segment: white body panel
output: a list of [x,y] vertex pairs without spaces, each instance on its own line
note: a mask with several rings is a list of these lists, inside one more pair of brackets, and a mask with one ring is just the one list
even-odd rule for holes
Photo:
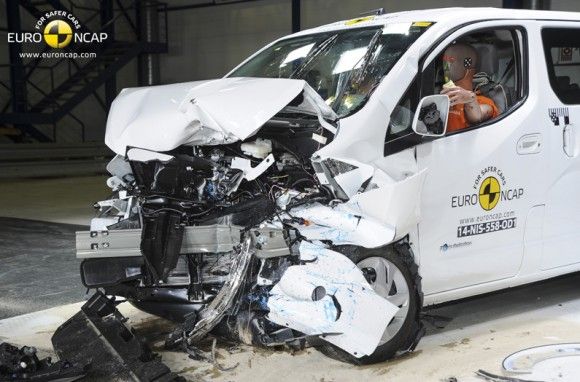
[[283,109],[297,96],[304,92],[304,101],[298,109],[322,115],[327,118],[335,119],[336,115],[309,86],[305,81],[289,79],[228,78],[219,80],[184,83],[140,88],[124,89],[112,104],[107,123],[105,142],[116,154],[125,155],[126,147],[131,146],[156,151],[169,151],[181,145],[211,145],[229,143],[248,138],[277,113]]
[[[549,114],[544,112],[539,120],[545,128],[548,139],[550,158],[544,180],[549,184],[545,198],[545,211],[543,223],[543,247],[541,265],[542,270],[552,269],[580,263],[579,249],[580,215],[580,200],[574,196],[580,184],[580,127],[578,123],[580,119],[580,105],[564,104],[559,100],[546,78],[545,87],[546,91],[542,93],[545,104],[544,108],[566,109],[570,123],[566,124],[564,117],[559,117],[559,125],[555,126],[550,119]],[[544,22],[543,26],[562,28],[578,28],[578,23]]]
[[[325,339],[359,358],[365,355],[370,355],[376,348],[386,327],[399,308],[375,293],[355,264],[341,254],[325,248],[322,244],[302,242],[300,248],[300,256],[302,260],[308,260],[307,264],[291,266],[286,270],[279,283],[275,285],[268,300],[269,320],[283,326],[287,326],[309,335],[328,334]],[[316,287],[323,287],[327,294],[319,301],[313,301],[311,296]],[[338,312],[331,295],[340,303],[340,312]]]
[[[523,241],[528,213],[532,207],[542,203],[544,183],[534,172],[523,170],[538,168],[548,159],[548,153],[543,148],[533,155],[522,155],[517,152],[517,143],[521,138],[530,134],[542,133],[542,128],[537,123],[541,116],[538,82],[530,83],[529,96],[518,109],[496,122],[484,127],[443,138],[417,146],[418,161],[421,168],[427,168],[428,174],[422,199],[422,220],[419,226],[423,285],[428,294],[444,292],[463,287],[514,277],[520,270],[524,254]],[[450,36],[448,41],[472,29],[503,25],[528,26],[529,44],[542,44],[533,33],[536,29],[534,22],[518,22],[506,24],[495,22],[485,22],[478,25],[467,27]],[[492,207],[482,205],[489,197],[479,195],[486,186],[484,182],[491,177],[499,182],[499,194],[492,195],[497,204]],[[529,70],[533,73],[540,69],[541,59],[530,59]],[[479,233],[480,226],[489,224],[498,231],[487,233]],[[446,40],[440,47],[448,45]]]
[[[549,86],[540,29],[545,25],[570,25],[580,28],[580,15],[573,13],[458,8],[409,12],[380,16],[355,25],[359,27],[396,22],[430,21],[435,22],[406,52],[381,82],[363,108],[340,121],[340,128],[333,141],[316,152],[313,157],[316,161],[332,158],[358,165],[360,171],[335,179],[343,187],[349,198],[339,209],[317,206],[299,213],[316,223],[302,233],[314,241],[331,234],[338,242],[376,247],[408,235],[423,280],[424,304],[429,305],[489,292],[580,270],[580,198],[569,196],[580,188],[580,132],[572,124],[568,130],[568,152],[564,152],[563,127],[554,128],[548,116],[548,108],[563,106]],[[519,26],[525,30],[527,41],[527,96],[515,110],[485,127],[429,141],[384,158],[384,140],[390,114],[419,71],[421,59],[427,64],[454,39],[479,28]],[[218,81],[127,90],[115,101],[108,124],[107,143],[114,151],[123,155],[127,145],[162,151],[184,144],[210,144],[231,142],[249,137],[300,93],[311,94],[312,90],[304,81],[226,78]],[[480,195],[488,177],[494,177],[499,183],[499,201],[490,208],[483,208]],[[333,115],[319,97],[312,96],[304,109],[332,119]],[[477,233],[478,228],[464,228],[477,223],[504,221],[492,233]],[[345,21],[298,33],[293,36],[347,28]],[[357,231],[359,226],[349,226],[348,214],[362,217],[368,232]],[[377,188],[361,193],[357,191],[370,175]],[[580,106],[568,105],[572,121],[580,121]],[[343,214],[344,221],[332,216],[338,211]],[[279,290],[280,299],[288,298],[288,293]],[[283,321],[285,317],[272,314],[272,319]],[[336,233],[345,227],[351,227],[341,235]],[[321,313],[312,305],[312,314]]]

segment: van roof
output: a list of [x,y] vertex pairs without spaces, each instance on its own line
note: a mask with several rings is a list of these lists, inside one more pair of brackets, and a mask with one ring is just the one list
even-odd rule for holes
[[361,16],[348,20],[344,20],[321,26],[301,31],[291,36],[295,36],[344,29],[378,25],[389,23],[420,22],[431,22],[460,25],[472,21],[511,19],[534,20],[557,20],[580,21],[580,12],[574,12],[550,11],[528,10],[521,10],[501,8],[491,8],[493,7],[481,8],[456,7],[454,8],[443,8],[398,12],[372,16]]

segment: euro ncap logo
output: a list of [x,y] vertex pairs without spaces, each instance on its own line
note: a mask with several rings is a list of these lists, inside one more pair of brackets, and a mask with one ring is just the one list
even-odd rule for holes
[[72,40],[73,36],[73,32],[71,26],[66,22],[62,20],[53,20],[48,23],[44,28],[43,37],[46,44],[53,48],[63,48],[69,45]]
[[[60,10],[54,10],[48,11],[39,17],[34,27],[34,31],[16,32],[11,31],[7,33],[7,42],[24,44],[33,43],[40,43],[44,42],[48,47],[55,49],[62,49],[68,47],[73,44],[81,44],[104,43],[108,38],[108,32],[91,32],[82,28],[80,21],[72,14],[66,11]],[[57,52],[63,54],[68,52]]]
[[495,177],[491,176],[486,178],[485,178],[481,184],[479,191],[479,202],[482,208],[487,211],[491,210],[499,203],[501,190],[499,181]]

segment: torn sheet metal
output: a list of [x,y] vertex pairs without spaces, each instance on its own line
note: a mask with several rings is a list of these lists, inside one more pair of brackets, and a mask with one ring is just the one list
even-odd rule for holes
[[231,168],[236,169],[242,170],[244,174],[244,178],[250,181],[254,180],[267,170],[271,166],[275,163],[274,156],[270,153],[266,158],[253,168],[251,165],[251,161],[245,158],[235,157],[232,159]]
[[399,308],[389,302],[375,293],[357,266],[342,254],[325,248],[322,244],[303,241],[299,248],[301,258],[306,264],[290,266],[283,275],[279,283],[273,287],[267,305],[270,311],[267,317],[270,321],[299,331],[308,335],[323,335],[324,339],[359,358],[373,353],[378,345],[387,326]]
[[190,333],[187,333],[187,343],[192,344],[201,339],[211,331],[221,320],[234,303],[240,289],[243,285],[246,279],[251,260],[254,255],[254,247],[251,237],[247,237],[243,243],[237,256],[234,257],[228,277],[220,291],[208,306],[199,314],[199,319]]
[[375,170],[373,166],[350,159],[340,158],[338,161],[349,165],[353,167],[351,171],[345,171],[339,174],[334,174],[334,180],[349,198],[351,197],[361,190],[361,186],[371,178]]
[[[95,218],[91,219],[90,227],[90,231],[106,231],[108,226],[118,223],[121,217],[117,216],[115,217],[111,217]],[[77,233],[78,235],[78,230]]]
[[284,231],[279,228],[268,228],[264,227],[253,231],[251,233],[256,244],[256,256],[261,259],[263,259],[290,255],[290,250],[284,237]]
[[358,245],[368,248],[376,248],[387,244],[392,241],[395,235],[395,228],[380,223],[371,218],[368,218],[356,213],[345,204],[340,204],[334,207],[325,206],[319,203],[315,203],[305,206],[301,206],[291,210],[292,216],[304,219],[306,224],[294,224],[295,228],[303,235],[310,240],[331,240],[335,245],[348,244]]
[[304,80],[269,78],[223,78],[218,80],[136,88],[124,89],[112,104],[107,123],[105,142],[116,154],[124,155],[127,145],[155,151],[169,151],[181,145],[212,145],[230,143],[248,138],[299,95],[304,92],[304,101],[294,109],[333,120],[337,119],[336,114]]
[[147,162],[152,161],[156,161],[167,162],[171,160],[175,159],[175,157],[171,155],[160,153],[154,151],[141,149],[142,148],[130,148],[127,152],[127,159],[131,161]]
[[106,169],[112,176],[107,180],[107,184],[113,191],[117,191],[122,190],[127,188],[130,183],[134,180],[130,163],[126,160],[124,156],[117,155],[107,164]]
[[580,356],[580,343],[570,343],[568,344],[557,344],[534,347],[522,350],[512,354],[505,358],[502,364],[504,370],[516,373],[532,373],[534,365],[546,360],[559,357]]
[[[360,214],[376,219],[377,224],[384,224],[394,228],[396,232],[394,236],[393,240],[399,239],[415,227],[416,227],[420,220],[420,208],[421,194],[427,170],[425,169],[415,174],[411,175],[400,181],[383,185],[365,192],[354,195],[346,204],[354,211],[358,210]],[[377,169],[376,173],[382,172]]]

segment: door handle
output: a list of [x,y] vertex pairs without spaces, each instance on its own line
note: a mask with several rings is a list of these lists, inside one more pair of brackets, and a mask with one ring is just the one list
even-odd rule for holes
[[565,153],[568,157],[574,157],[578,155],[576,146],[576,133],[573,128],[571,124],[565,124],[563,131],[563,149]]
[[537,133],[532,134],[528,134],[523,136],[518,140],[517,145],[517,153],[521,155],[535,154],[540,152],[542,144],[541,134]]

